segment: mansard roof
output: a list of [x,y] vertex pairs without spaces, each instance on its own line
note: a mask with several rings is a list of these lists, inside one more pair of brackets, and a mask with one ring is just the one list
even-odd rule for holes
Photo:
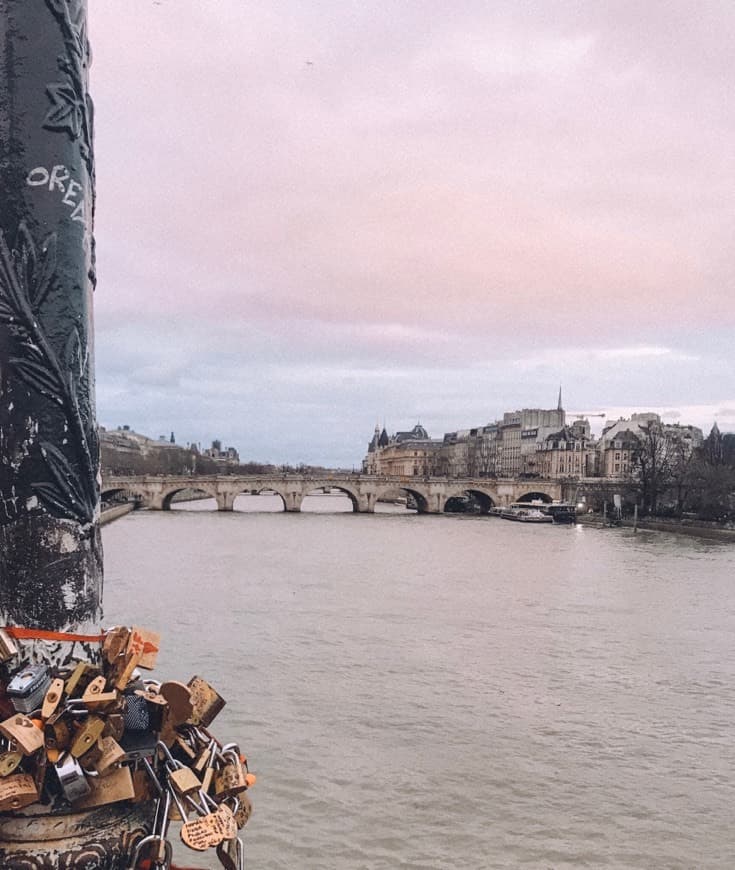
[[418,422],[411,431],[397,432],[394,438],[394,442],[401,442],[409,440],[430,440],[427,432],[423,426]]

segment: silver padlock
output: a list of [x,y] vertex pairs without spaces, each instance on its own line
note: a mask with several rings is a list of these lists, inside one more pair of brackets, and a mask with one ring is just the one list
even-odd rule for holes
[[16,673],[9,682],[6,691],[16,711],[20,713],[29,713],[39,709],[52,680],[48,666],[43,664],[26,666]]
[[78,760],[69,753],[65,753],[56,764],[55,768],[58,779],[65,797],[69,802],[73,802],[89,794],[91,789],[84,772]]

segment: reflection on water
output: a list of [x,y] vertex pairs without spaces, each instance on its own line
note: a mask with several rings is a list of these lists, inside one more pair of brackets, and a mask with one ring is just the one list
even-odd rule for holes
[[[132,514],[105,527],[106,623],[140,622],[162,631],[164,638],[157,674],[177,679],[198,673],[212,680],[229,702],[214,726],[223,739],[240,739],[260,780],[253,792],[255,812],[245,834],[249,868],[266,868],[732,868],[735,864],[732,808],[735,804],[735,595],[733,551],[726,545],[669,536],[572,527],[530,527],[486,517],[420,516],[388,504],[374,516],[346,513],[347,498],[313,495],[301,514],[284,514],[278,496],[241,496],[234,513],[216,513],[204,500],[173,512]],[[178,863],[212,868],[211,859],[186,852]]]

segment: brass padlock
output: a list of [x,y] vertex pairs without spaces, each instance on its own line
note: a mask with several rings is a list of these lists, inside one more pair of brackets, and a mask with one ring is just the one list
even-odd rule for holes
[[193,712],[193,707],[190,688],[181,682],[171,681],[162,683],[159,689],[160,695],[168,702],[170,719],[174,726],[182,724],[189,720]]
[[9,739],[15,741],[20,751],[25,755],[31,755],[44,746],[44,737],[43,733],[30,718],[22,714],[17,714],[0,723],[0,733]]
[[102,652],[105,659],[110,665],[114,664],[120,655],[123,654],[128,644],[130,636],[130,629],[126,627],[114,627],[106,631],[102,646]]
[[188,687],[191,693],[192,713],[188,721],[196,725],[208,726],[225,706],[226,702],[216,691],[213,687],[200,677],[194,675],[188,683]]
[[114,679],[114,687],[119,691],[124,691],[134,674],[139,662],[140,656],[134,653],[130,653],[121,659],[120,671]]
[[94,746],[101,735],[104,728],[105,723],[102,718],[95,716],[89,716],[74,736],[71,743],[70,752],[74,757],[80,757]]
[[154,669],[157,657],[160,647],[160,634],[138,626],[132,626],[129,641],[127,648],[127,655],[133,654],[138,657],[138,666],[147,670]]
[[195,793],[201,788],[201,782],[192,769],[182,765],[173,769],[169,768],[168,778],[178,794],[182,796]]
[[85,690],[82,696],[82,700],[87,707],[91,709],[98,709],[115,703],[119,698],[117,690],[106,691],[106,680],[104,676],[98,676],[91,681]]
[[49,761],[46,751],[44,751],[39,753],[35,757],[35,769],[32,773],[34,779],[34,783],[39,796],[41,795],[43,789],[46,776],[46,772]]
[[124,719],[122,713],[108,713],[105,719],[105,726],[103,732],[104,737],[111,737],[118,741],[120,740],[124,732]]
[[133,803],[142,803],[151,801],[157,798],[157,794],[155,788],[148,773],[145,769],[134,769],[132,772],[132,778],[134,794],[133,798],[131,799]]
[[5,629],[0,629],[0,662],[4,663],[9,661],[18,655],[18,649],[13,639]]
[[33,778],[27,774],[14,774],[0,780],[0,811],[4,812],[20,809],[37,801],[39,796]]
[[248,821],[252,813],[252,803],[246,794],[240,794],[237,799],[238,804],[234,812],[235,819],[238,829],[241,829]]
[[97,745],[100,750],[100,756],[92,764],[92,769],[102,776],[110,772],[113,767],[124,759],[126,755],[125,751],[117,742],[113,737],[99,737]]
[[214,773],[214,797],[219,800],[238,795],[248,789],[245,771],[238,755],[233,749],[222,753],[223,758],[225,762],[221,768]]
[[65,691],[66,695],[70,698],[78,697],[83,691],[94,676],[98,675],[100,670],[86,662],[78,662],[69,678],[66,680]]
[[56,712],[62,698],[64,689],[64,680],[60,678],[54,678],[47,690],[43,702],[41,713],[42,719],[47,720]]
[[90,793],[86,796],[75,802],[75,809],[85,809],[109,804],[122,800],[133,800],[135,795],[130,767],[124,766],[114,767],[108,775],[89,779]]
[[47,723],[44,730],[45,738],[45,743],[47,750],[52,749],[65,750],[69,747],[71,740],[71,733],[69,725],[67,721],[62,718],[54,722]]
[[196,753],[188,743],[188,742],[178,735],[175,740],[172,749],[176,754],[185,759],[188,763],[196,759]]
[[15,771],[21,763],[23,756],[22,752],[13,749],[9,749],[0,753],[0,777],[6,777]]

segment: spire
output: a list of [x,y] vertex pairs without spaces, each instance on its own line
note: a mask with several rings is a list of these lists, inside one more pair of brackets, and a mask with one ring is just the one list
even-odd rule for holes
[[562,389],[561,384],[559,388],[558,401],[557,410],[561,411],[562,409],[563,411],[562,402]]

